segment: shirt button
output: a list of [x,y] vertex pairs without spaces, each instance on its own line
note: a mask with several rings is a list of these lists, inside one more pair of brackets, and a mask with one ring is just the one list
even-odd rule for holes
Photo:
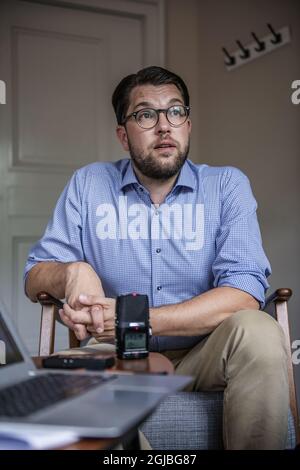
[[158,247],[156,250],[156,253],[160,253],[161,251],[160,247],[159,249]]
[[155,212],[155,215],[159,215],[159,211],[157,209]]
[[157,286],[157,290],[160,291],[162,288],[162,286]]

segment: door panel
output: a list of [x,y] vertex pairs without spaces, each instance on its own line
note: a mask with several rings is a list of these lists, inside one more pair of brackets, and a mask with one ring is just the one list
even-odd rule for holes
[[[74,169],[94,161],[112,161],[120,158],[124,155],[115,137],[115,120],[111,104],[111,94],[118,81],[125,75],[153,63],[162,64],[162,4],[160,0],[150,2],[119,0],[77,0],[42,4],[32,1],[3,0],[0,5],[0,79],[6,82],[6,105],[0,105],[0,246],[1,253],[0,274],[0,295],[12,313],[17,325],[32,353],[36,353],[39,327],[39,306],[30,303],[24,296],[22,279],[23,269],[29,247],[41,236],[58,197]],[[62,347],[62,333],[58,334],[58,347]]]

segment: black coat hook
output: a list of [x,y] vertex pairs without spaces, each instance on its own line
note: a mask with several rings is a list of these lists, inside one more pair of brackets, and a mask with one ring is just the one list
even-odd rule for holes
[[253,31],[252,33],[251,31],[251,34],[257,43],[258,45],[258,47],[255,47],[255,49],[257,52],[261,52],[261,51],[265,50],[265,42],[260,40]]
[[223,47],[222,49],[224,53],[228,59],[228,61],[225,60],[225,64],[228,66],[233,66],[235,63],[236,62],[235,57],[231,56],[226,49],[226,48]]
[[236,41],[236,42],[240,48],[243,53],[244,54],[240,54],[240,58],[245,59],[249,58],[250,56],[250,54],[249,49],[247,49],[243,46],[239,40]]
[[281,42],[282,40],[282,35],[280,33],[276,33],[272,26],[268,23],[267,25],[268,27],[272,33],[274,37],[274,39],[271,39],[271,41],[273,44],[277,44]]

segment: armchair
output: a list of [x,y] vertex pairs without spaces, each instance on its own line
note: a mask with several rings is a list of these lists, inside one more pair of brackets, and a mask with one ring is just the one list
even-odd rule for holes
[[[223,448],[222,439],[222,422],[223,392],[181,392],[174,395],[169,396],[148,419],[141,428],[149,441],[153,449],[219,449]],[[57,308],[46,292],[38,293],[38,300],[42,306],[39,348],[39,355],[48,355],[54,353],[55,327],[55,320],[60,321]],[[290,347],[290,338],[287,303],[293,293],[290,288],[280,288],[267,298],[266,305],[264,310],[275,318],[283,329],[287,343]],[[300,443],[300,429],[294,378],[291,353],[289,346],[288,367],[290,402],[290,411],[288,425],[288,438],[286,447],[291,448]],[[69,348],[79,347],[80,343],[73,331],[69,330]]]

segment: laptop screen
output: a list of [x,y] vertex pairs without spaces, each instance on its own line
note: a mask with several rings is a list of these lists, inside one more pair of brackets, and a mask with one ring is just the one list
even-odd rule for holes
[[16,363],[23,361],[23,358],[19,350],[4,321],[4,320],[2,315],[0,311],[0,368]]

